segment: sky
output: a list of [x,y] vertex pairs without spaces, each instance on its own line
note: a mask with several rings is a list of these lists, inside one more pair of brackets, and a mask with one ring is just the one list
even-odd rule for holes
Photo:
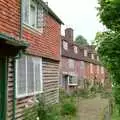
[[49,7],[53,10],[64,23],[66,25],[62,26],[62,33],[60,34],[64,35],[64,29],[70,27],[74,29],[74,40],[77,35],[82,35],[87,39],[90,44],[92,40],[94,40],[96,33],[96,32],[105,30],[104,29],[104,27],[99,22],[99,20],[97,16],[97,11],[95,7],[97,6],[97,0],[45,0],[43,1],[48,2]]

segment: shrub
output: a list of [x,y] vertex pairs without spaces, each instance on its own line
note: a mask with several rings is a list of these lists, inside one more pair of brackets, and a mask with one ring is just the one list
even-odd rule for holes
[[72,116],[76,115],[77,109],[75,104],[74,101],[70,100],[67,100],[63,102],[61,106],[61,114],[64,116],[69,115],[67,116]]
[[39,103],[37,103],[31,107],[30,107],[26,109],[25,108],[24,115],[24,120],[37,120],[35,119],[39,118],[39,120],[59,120],[59,116],[60,112],[55,108],[58,108],[54,106],[56,105],[50,106],[51,105],[46,105],[43,99],[39,99],[38,102]]

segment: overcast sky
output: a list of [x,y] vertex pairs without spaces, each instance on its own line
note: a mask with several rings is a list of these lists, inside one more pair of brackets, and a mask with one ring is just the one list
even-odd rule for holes
[[98,18],[96,17],[97,11],[95,7],[97,6],[97,0],[43,0],[48,2],[48,4],[52,9],[61,19],[65,24],[64,28],[63,26],[62,29],[62,34],[64,33],[63,30],[64,29],[67,27],[72,27],[74,30],[74,38],[78,35],[80,34],[84,36],[90,43],[95,37],[95,35],[97,31],[103,31],[103,27],[99,22]]

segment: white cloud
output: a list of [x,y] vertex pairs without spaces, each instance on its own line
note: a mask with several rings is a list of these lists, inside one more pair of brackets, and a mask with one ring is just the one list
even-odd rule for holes
[[87,38],[89,42],[94,39],[95,35],[97,31],[102,31],[103,29],[103,27],[99,22],[98,18],[96,17],[97,13],[97,11],[95,7],[97,6],[97,0],[45,0],[43,1],[48,1],[48,4],[52,9],[62,20],[65,24],[66,25],[62,28],[64,29],[67,25],[67,27],[71,27],[73,28],[75,33],[75,37],[80,34]]

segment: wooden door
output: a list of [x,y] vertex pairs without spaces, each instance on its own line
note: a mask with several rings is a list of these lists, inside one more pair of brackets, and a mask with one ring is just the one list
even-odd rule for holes
[[0,120],[5,120],[6,110],[6,106],[5,108],[6,104],[6,86],[7,88],[6,83],[6,58],[5,57],[1,57],[0,55]]

